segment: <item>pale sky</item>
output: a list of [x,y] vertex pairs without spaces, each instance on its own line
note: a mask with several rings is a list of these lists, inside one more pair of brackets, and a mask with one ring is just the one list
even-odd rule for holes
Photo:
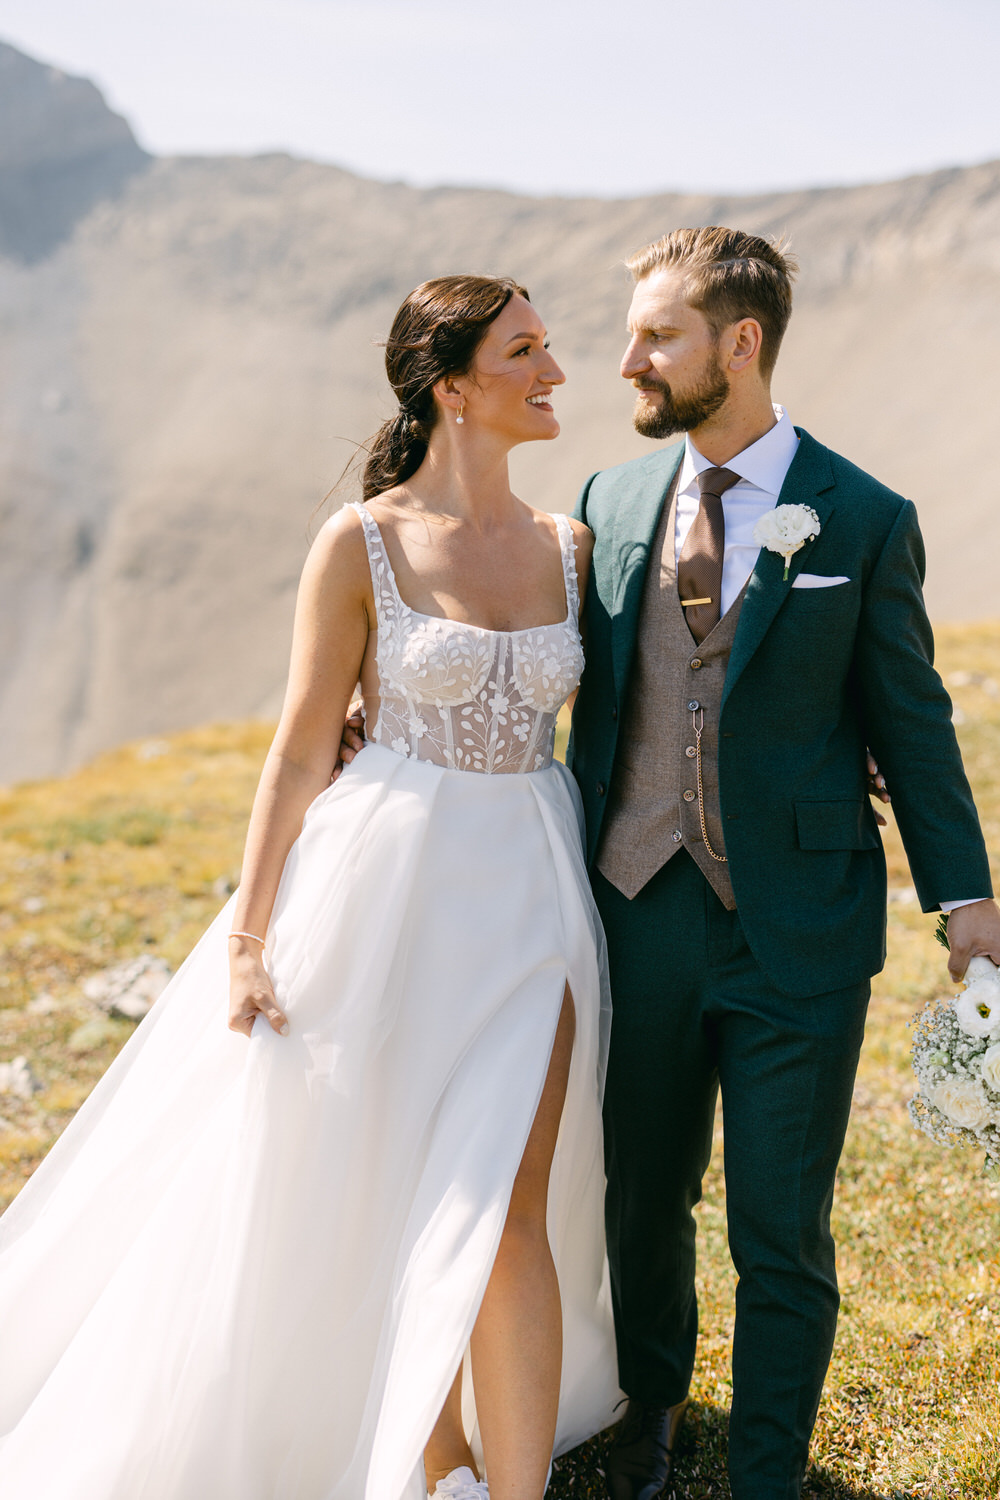
[[144,146],[159,154],[251,153],[279,149],[374,176],[420,184],[489,184],[533,192],[616,195],[676,189],[738,191],[876,180],[1000,157],[1000,0],[632,0],[356,0],[0,0],[0,39],[99,84],[112,106],[126,115]]

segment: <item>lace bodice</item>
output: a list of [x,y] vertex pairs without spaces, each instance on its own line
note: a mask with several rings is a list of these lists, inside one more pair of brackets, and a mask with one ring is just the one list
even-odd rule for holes
[[401,599],[378,525],[363,503],[353,504],[363,523],[370,565],[377,617],[376,663],[380,697],[366,700],[366,718],[376,724],[370,738],[400,754],[458,770],[491,774],[533,772],[551,764],[557,712],[580,681],[584,660],[578,625],[579,599],[572,528],[567,517],[556,515],[568,611],[562,623],[501,632],[412,611]]

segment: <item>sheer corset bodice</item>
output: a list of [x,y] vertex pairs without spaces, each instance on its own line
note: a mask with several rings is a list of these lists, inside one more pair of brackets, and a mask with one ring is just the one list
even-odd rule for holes
[[505,633],[413,611],[401,598],[378,525],[364,505],[355,504],[363,524],[371,571],[377,621],[376,667],[379,681],[379,697],[365,699],[372,740],[399,754],[457,770],[485,773],[521,773],[541,770],[551,764],[557,712],[580,681],[584,660],[578,625],[579,599],[572,528],[567,517],[556,515],[568,612],[562,622]]

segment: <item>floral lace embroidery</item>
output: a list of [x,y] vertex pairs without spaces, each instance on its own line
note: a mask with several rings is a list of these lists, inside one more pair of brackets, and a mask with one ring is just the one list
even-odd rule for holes
[[556,516],[567,603],[567,616],[561,623],[502,633],[412,611],[401,599],[378,525],[363,504],[353,505],[363,522],[375,598],[378,631],[376,657],[380,695],[365,703],[369,724],[375,720],[372,739],[398,753],[455,769],[486,773],[524,773],[551,764],[557,711],[579,682],[584,662],[578,626],[579,598],[572,527],[565,516]]

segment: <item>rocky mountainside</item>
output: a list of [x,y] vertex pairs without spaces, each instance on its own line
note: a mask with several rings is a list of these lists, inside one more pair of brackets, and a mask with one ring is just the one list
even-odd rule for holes
[[71,77],[26,57],[0,42],[0,252],[30,263],[42,259],[71,234],[74,225],[99,200],[116,195],[131,174],[149,162],[146,153],[138,146],[126,121],[109,111],[97,87],[85,79]]
[[545,508],[568,509],[586,473],[649,449],[629,428],[630,393],[617,374],[629,291],[620,260],[632,248],[678,224],[725,222],[790,237],[803,265],[795,315],[777,371],[776,392],[798,422],[918,502],[929,546],[928,603],[939,620],[996,616],[1000,517],[990,450],[1000,379],[991,360],[1000,288],[1000,162],[871,186],[730,198],[665,195],[626,200],[544,199],[465,189],[418,190],[287,157],[148,159],[93,87],[0,47],[0,781],[52,773],[124,739],[212,719],[274,713],[280,701],[294,592],[312,515],[353,450],[390,409],[377,347],[404,292],[427,276],[455,270],[510,271],[529,286],[570,380],[557,399],[564,436],[514,455],[518,491]]

